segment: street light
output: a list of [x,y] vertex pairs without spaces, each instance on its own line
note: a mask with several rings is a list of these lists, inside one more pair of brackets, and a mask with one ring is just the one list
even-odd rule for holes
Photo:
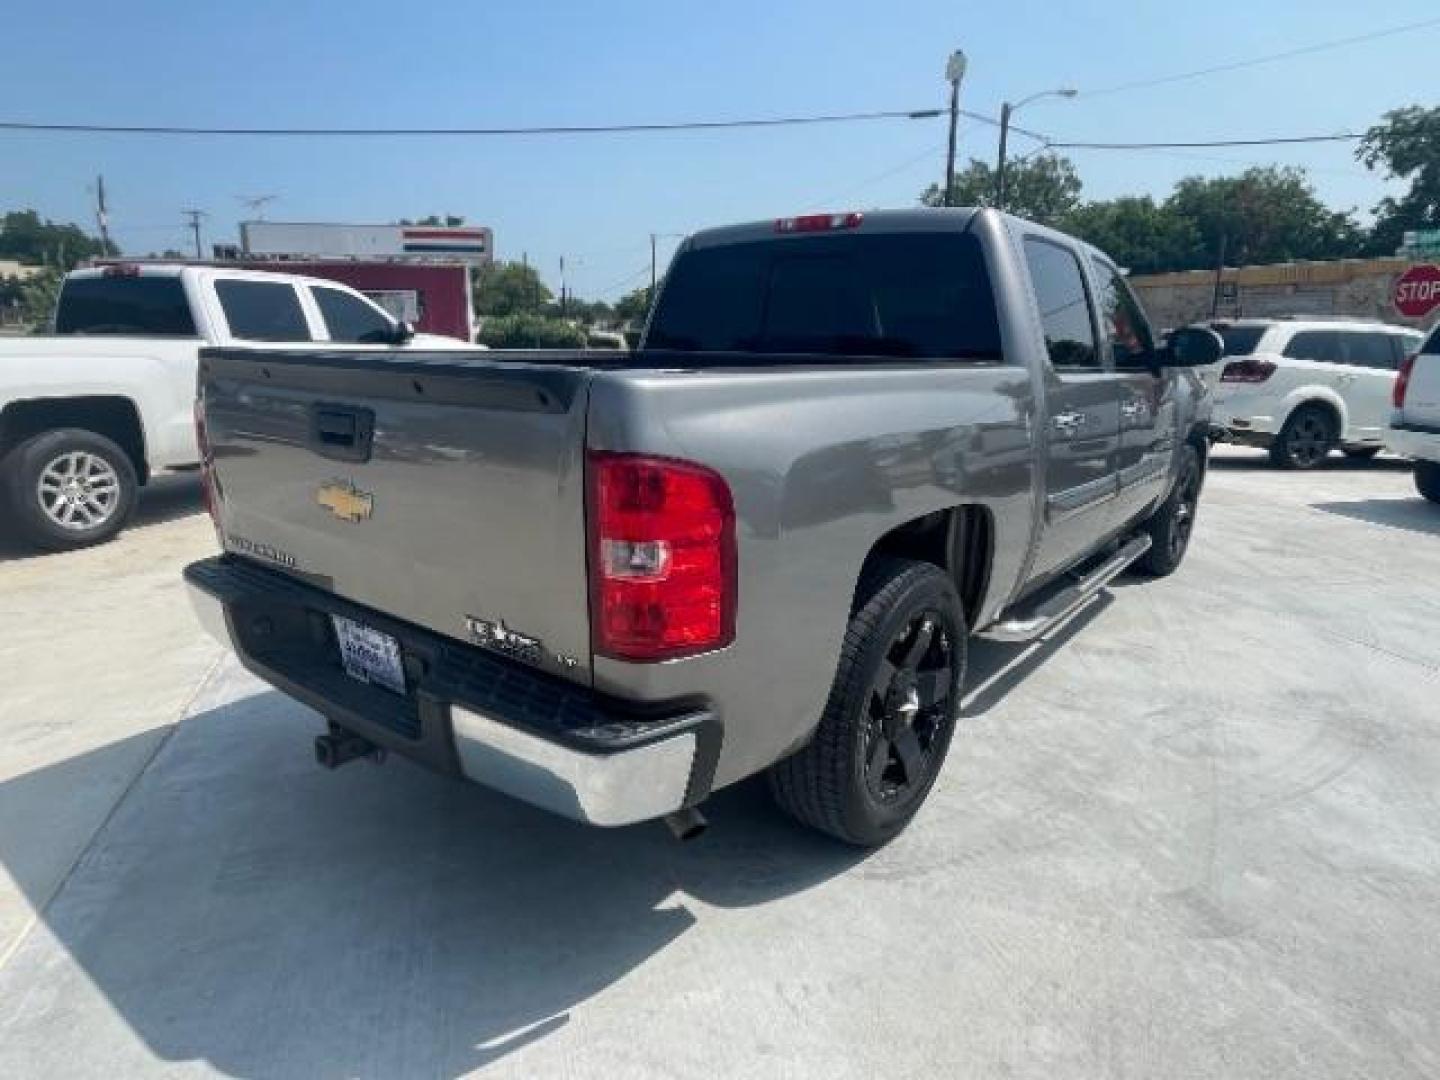
[[1026,105],[1043,98],[1052,97],[1075,98],[1079,92],[1073,87],[1064,87],[1056,89],[1043,91],[1031,95],[1014,104],[1007,102],[1003,103],[1001,108],[996,200],[997,208],[1004,210],[1006,198],[1006,176],[1008,131],[1012,115]]
[[963,51],[957,49],[948,58],[945,70],[945,78],[951,85],[951,92],[949,110],[949,132],[943,206],[953,206],[954,170],[955,166],[956,136],[959,108],[959,88],[968,67],[967,59]]

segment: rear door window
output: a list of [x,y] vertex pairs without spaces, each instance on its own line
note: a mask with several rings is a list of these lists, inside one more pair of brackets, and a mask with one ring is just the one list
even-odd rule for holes
[[1038,305],[1040,321],[1052,365],[1058,369],[1096,370],[1101,367],[1088,295],[1077,256],[1073,251],[1047,240],[1031,237],[1024,241],[1025,257]]
[[668,275],[646,341],[646,349],[714,353],[791,353],[862,358],[887,357],[999,361],[1001,351],[994,299],[979,242],[967,234],[847,234],[729,244],[681,253]]
[[287,283],[243,280],[222,280],[216,282],[215,288],[232,337],[242,340],[295,342],[313,340],[295,287]]
[[1301,331],[1294,334],[1286,346],[1283,353],[1285,357],[1329,364],[1341,364],[1346,362],[1338,332],[1327,331]]
[[1351,333],[1342,334],[1347,364],[1378,370],[1393,371],[1396,367],[1395,355],[1391,342],[1395,335],[1380,332],[1368,333]]
[[331,341],[344,343],[385,344],[394,337],[394,324],[372,305],[353,295],[338,289],[315,287],[311,289],[325,323]]
[[56,310],[56,333],[63,335],[119,335],[181,337],[196,337],[197,331],[181,279],[177,276],[116,276],[69,278],[62,288]]

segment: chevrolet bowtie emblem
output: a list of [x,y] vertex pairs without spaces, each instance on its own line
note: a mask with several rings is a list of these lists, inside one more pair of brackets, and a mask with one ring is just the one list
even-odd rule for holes
[[333,515],[339,519],[356,523],[370,518],[373,511],[373,497],[370,493],[359,491],[352,483],[341,481],[331,481],[322,485],[317,492],[316,500],[318,504],[330,510]]

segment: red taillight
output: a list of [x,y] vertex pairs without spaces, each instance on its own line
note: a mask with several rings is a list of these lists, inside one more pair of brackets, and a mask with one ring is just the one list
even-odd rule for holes
[[629,661],[658,661],[707,651],[727,646],[734,638],[736,603],[735,517],[729,487],[716,472],[692,463],[632,454],[590,451],[587,458],[592,644],[596,654]]
[[1408,386],[1418,353],[1412,353],[1405,357],[1399,369],[1392,391],[1392,403],[1395,410],[1403,409]]
[[1220,381],[1227,383],[1263,383],[1276,371],[1276,364],[1270,361],[1260,360],[1242,360],[1226,364],[1221,373]]
[[203,504],[218,533],[219,529],[218,507],[211,449],[209,442],[202,401],[197,397],[194,404],[194,419],[196,440],[200,456],[200,473]]
[[777,233],[797,233],[826,231],[859,227],[863,220],[863,214],[856,212],[849,213],[804,215],[800,217],[776,219],[774,228]]

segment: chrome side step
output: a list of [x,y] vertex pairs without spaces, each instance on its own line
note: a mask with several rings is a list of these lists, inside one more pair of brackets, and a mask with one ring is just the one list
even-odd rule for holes
[[1028,612],[1008,613],[989,627],[979,632],[978,636],[994,641],[1018,643],[1031,641],[1043,635],[1070,616],[1091,600],[1116,577],[1150,549],[1152,542],[1148,535],[1142,534],[1126,542],[1115,554],[1085,575],[1043,600]]

